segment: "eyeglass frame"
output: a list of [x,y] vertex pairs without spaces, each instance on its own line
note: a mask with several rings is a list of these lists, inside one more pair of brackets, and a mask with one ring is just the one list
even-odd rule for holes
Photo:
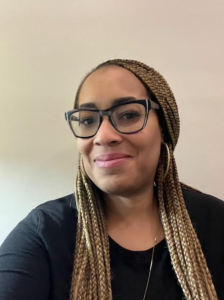
[[[100,110],[93,108],[83,108],[75,109],[65,112],[65,119],[76,138],[80,138],[85,139],[94,137],[97,133],[103,121],[103,116],[108,116],[109,121],[113,127],[116,131],[122,134],[133,134],[138,132],[144,129],[147,123],[150,109],[160,109],[160,105],[150,99],[142,99],[136,100],[138,99],[134,100],[133,100],[122,103],[120,103],[109,108],[105,110]],[[123,106],[128,104],[132,104],[134,103],[140,104],[145,107],[145,111],[146,113],[144,122],[142,128],[136,131],[130,132],[123,132],[118,130],[112,120],[111,115],[114,109],[118,107]],[[84,137],[83,137],[76,135],[72,127],[70,117],[73,113],[77,112],[81,112],[82,111],[89,111],[98,112],[99,114],[99,124],[95,134],[90,136]]]

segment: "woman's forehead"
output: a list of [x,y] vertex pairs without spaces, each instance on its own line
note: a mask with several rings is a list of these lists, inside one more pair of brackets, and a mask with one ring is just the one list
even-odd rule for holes
[[79,98],[79,105],[80,105],[86,102],[103,101],[110,101],[117,98],[122,97],[146,98],[147,98],[148,94],[146,89],[142,82],[131,72],[119,66],[109,66],[103,67],[95,71],[90,75],[86,79],[80,91]]

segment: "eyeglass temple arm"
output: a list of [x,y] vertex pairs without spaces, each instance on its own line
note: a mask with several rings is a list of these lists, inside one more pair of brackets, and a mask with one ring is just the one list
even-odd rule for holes
[[[79,119],[77,117],[73,116],[71,118],[72,121],[79,121]],[[68,117],[68,113],[65,113],[65,119],[68,123],[69,118]]]
[[152,110],[153,109],[160,109],[160,106],[155,102],[151,100],[150,101]]

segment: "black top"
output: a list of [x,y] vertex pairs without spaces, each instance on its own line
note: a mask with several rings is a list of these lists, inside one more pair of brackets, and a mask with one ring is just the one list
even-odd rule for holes
[[[9,235],[3,243],[0,249],[0,300],[68,300],[73,264],[73,254],[75,246],[75,239],[77,217],[73,194],[59,199],[47,202],[37,207],[22,221],[16,227]],[[196,192],[183,190],[186,205],[202,246],[219,298],[224,300],[224,202],[214,197]],[[146,285],[152,253],[152,249],[144,251],[133,251],[124,249],[109,237],[111,261],[113,300],[142,300]],[[157,300],[178,300],[183,299],[183,294],[171,265],[170,258],[165,239],[156,245],[154,255],[154,261],[146,299]]]

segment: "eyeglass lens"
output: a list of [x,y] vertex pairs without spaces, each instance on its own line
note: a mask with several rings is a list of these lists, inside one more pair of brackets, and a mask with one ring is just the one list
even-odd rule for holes
[[[128,133],[135,132],[139,130],[143,127],[145,119],[146,114],[144,105],[136,103],[130,103],[132,104],[127,104],[119,106],[112,110],[111,118],[114,128],[123,133]],[[95,135],[98,129],[100,121],[100,112],[91,111],[85,110],[87,111],[81,111],[73,113],[70,118],[72,128],[76,135],[80,137],[86,137]]]

